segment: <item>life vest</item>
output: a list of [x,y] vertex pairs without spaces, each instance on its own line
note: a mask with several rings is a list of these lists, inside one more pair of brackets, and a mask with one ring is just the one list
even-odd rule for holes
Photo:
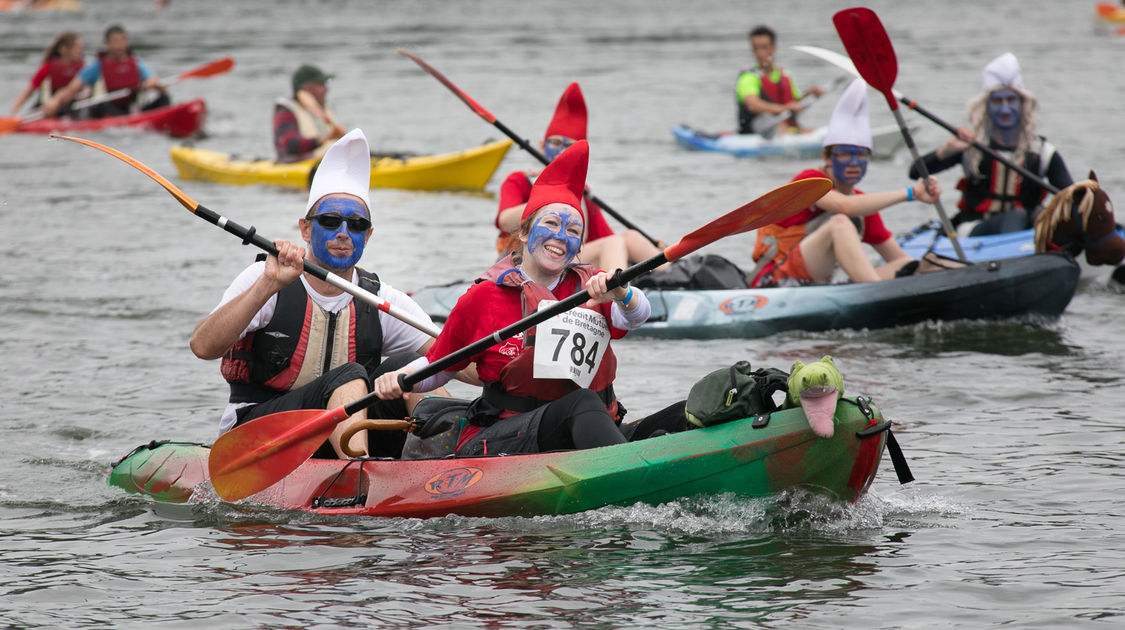
[[93,94],[97,96],[121,89],[127,89],[134,90],[134,93],[111,101],[113,105],[123,108],[129,108],[140,95],[141,73],[135,57],[130,54],[123,59],[119,60],[110,59],[104,51],[99,53],[99,59],[101,70],[101,75],[94,87]]
[[[772,224],[758,229],[756,242],[752,257],[758,264],[748,275],[750,288],[758,288],[775,268],[780,265],[794,248],[798,246],[806,235],[812,233],[832,217],[833,213],[818,209],[815,205],[811,207],[816,213],[811,219],[805,222],[787,226]],[[849,217],[862,240],[866,223],[861,217]]]
[[[1022,207],[1030,213],[1038,208],[1049,192],[1034,182],[1024,182],[1023,176],[1000,161],[991,159],[982,159],[978,171],[961,178],[956,187],[963,193],[957,207],[963,212],[985,216]],[[1025,152],[1023,167],[1045,179],[1047,171],[1055,153],[1055,147],[1040,136],[1040,146],[1038,152]],[[1010,151],[996,151],[1007,158],[1013,157]],[[967,157],[964,157],[965,169],[968,174]]]
[[[501,369],[498,381],[485,382],[482,397],[492,407],[503,410],[500,414],[501,419],[532,410],[578,389],[578,385],[568,379],[546,379],[533,377],[536,328],[526,331],[522,349],[516,357]],[[540,301],[558,299],[546,288],[524,277],[511,263],[511,257],[507,256],[485,272],[478,281],[494,282],[498,286],[521,291],[521,306],[524,317],[536,311]],[[619,420],[619,406],[611,386],[615,378],[617,362],[611,345],[606,350],[589,388],[600,396],[612,418]],[[579,264],[569,267],[565,273],[576,275],[580,288],[596,273],[590,265]],[[598,308],[591,309],[601,314]],[[584,305],[578,308],[589,308]]]
[[75,62],[67,63],[56,57],[51,59],[47,63],[47,75],[40,85],[39,94],[40,103],[46,103],[59,90],[68,85],[81,70],[84,63],[80,60]]
[[[302,138],[309,139],[317,139],[322,137],[330,131],[330,126],[326,121],[315,115],[293,98],[287,99],[277,99],[276,105],[285,109],[292,113],[297,121],[298,131]],[[299,157],[299,160],[314,158],[319,151],[312,151]],[[325,106],[325,113],[335,119],[335,114]]]
[[[273,317],[265,327],[250,333],[237,342],[222,359],[221,371],[231,388],[230,401],[259,403],[270,399],[281,393],[303,386],[330,370],[349,362],[361,363],[370,373],[381,363],[382,333],[377,307],[352,299],[347,308],[335,313],[330,313],[315,303],[309,295],[302,282],[296,280],[279,291]],[[381,283],[375,274],[357,269],[360,286],[376,294]]]
[[[739,78],[748,73],[754,73],[759,77],[761,86],[759,95],[765,102],[784,104],[792,101],[792,84],[789,76],[785,71],[778,69],[780,81],[775,82],[760,68],[756,67],[752,69],[745,69],[739,74]],[[744,134],[753,133],[753,121],[759,114],[750,111],[736,92],[736,102],[739,125],[739,133]],[[789,116],[789,124],[796,125],[796,120],[794,116]]]

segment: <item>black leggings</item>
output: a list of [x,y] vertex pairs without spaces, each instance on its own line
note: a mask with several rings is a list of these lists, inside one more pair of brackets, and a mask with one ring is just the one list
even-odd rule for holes
[[622,443],[627,441],[609,414],[601,400],[594,392],[588,389],[579,389],[547,404],[539,423],[537,442],[540,452],[563,450],[584,449]]

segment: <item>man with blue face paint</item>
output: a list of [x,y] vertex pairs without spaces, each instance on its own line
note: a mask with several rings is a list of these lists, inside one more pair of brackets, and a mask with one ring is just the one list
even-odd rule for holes
[[[230,388],[230,399],[220,424],[220,433],[261,416],[288,410],[336,408],[366,395],[374,377],[407,363],[428,350],[434,341],[426,334],[326,282],[302,272],[305,258],[364,288],[420,320],[430,321],[421,308],[404,293],[397,291],[357,265],[373,232],[369,199],[370,157],[368,144],[361,130],[352,130],[329,148],[313,179],[304,217],[298,223],[305,245],[275,240],[279,255],[251,265],[227,289],[219,305],[195,328],[191,341],[192,351],[202,359],[222,358],[222,373]],[[380,402],[342,422],[314,457],[329,458],[346,456],[340,437],[348,427],[369,417],[401,419],[408,415],[420,394],[402,399]],[[346,444],[352,452],[371,456],[398,457],[405,440],[405,433],[385,431],[373,432],[360,431]]]
[[[984,142],[1000,155],[1036,174],[1061,190],[1072,184],[1073,180],[1062,157],[1046,139],[1036,134],[1037,101],[1023,86],[1018,60],[1010,51],[991,61],[982,71],[982,93],[968,104],[971,129],[962,127],[939,148],[921,158],[932,174],[961,164],[964,174],[957,187],[962,193],[958,214],[951,218],[953,224],[973,236],[1012,232],[1031,228],[1035,218],[1042,209],[1048,191],[1035,182],[1026,180],[1015,170],[971,147],[974,139]],[[910,170],[910,177],[916,177],[920,171],[915,164]]]
[[[824,166],[798,173],[794,180],[826,176],[834,187],[812,206],[776,224],[758,229],[753,258],[759,265],[751,274],[751,286],[762,287],[830,283],[837,263],[854,282],[871,282],[893,278],[902,267],[914,262],[899,246],[883,223],[878,211],[897,203],[915,200],[932,203],[940,196],[940,185],[932,176],[928,183],[920,179],[907,189],[865,194],[855,187],[865,175],[871,155],[872,140],[867,108],[866,83],[857,78],[840,98],[830,120],[823,150]],[[863,248],[864,243],[871,245],[886,262],[879,267],[873,266]],[[910,266],[911,270],[930,271],[948,264],[931,259]]]

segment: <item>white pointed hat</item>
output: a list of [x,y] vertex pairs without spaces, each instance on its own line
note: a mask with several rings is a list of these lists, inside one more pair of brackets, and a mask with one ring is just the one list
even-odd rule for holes
[[831,116],[823,143],[825,147],[833,145],[853,145],[872,149],[873,144],[867,102],[867,85],[864,80],[856,78],[840,97]]
[[1006,52],[988,63],[982,71],[982,90],[988,92],[1000,86],[1007,86],[1023,89],[1023,85],[1019,62],[1012,52]]
[[324,196],[336,193],[347,193],[357,197],[363,201],[370,216],[371,208],[369,194],[371,171],[370,151],[366,137],[359,128],[350,131],[339,139],[328,149],[318,167],[311,184],[306,210],[307,213]]

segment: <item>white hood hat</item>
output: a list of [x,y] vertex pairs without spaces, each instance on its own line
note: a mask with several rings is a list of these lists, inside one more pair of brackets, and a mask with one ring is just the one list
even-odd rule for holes
[[1008,86],[1023,89],[1022,77],[1018,60],[1011,52],[1006,52],[988,63],[982,71],[982,90],[988,92],[1000,86]]
[[853,145],[873,149],[873,144],[867,102],[867,85],[863,79],[857,78],[849,86],[840,97],[831,116],[823,143],[825,147],[833,145]]
[[328,149],[318,167],[311,184],[306,210],[306,214],[324,196],[336,193],[347,193],[357,197],[363,201],[371,215],[371,207],[369,194],[371,171],[371,158],[368,142],[362,131],[358,128],[350,131],[339,139]]

